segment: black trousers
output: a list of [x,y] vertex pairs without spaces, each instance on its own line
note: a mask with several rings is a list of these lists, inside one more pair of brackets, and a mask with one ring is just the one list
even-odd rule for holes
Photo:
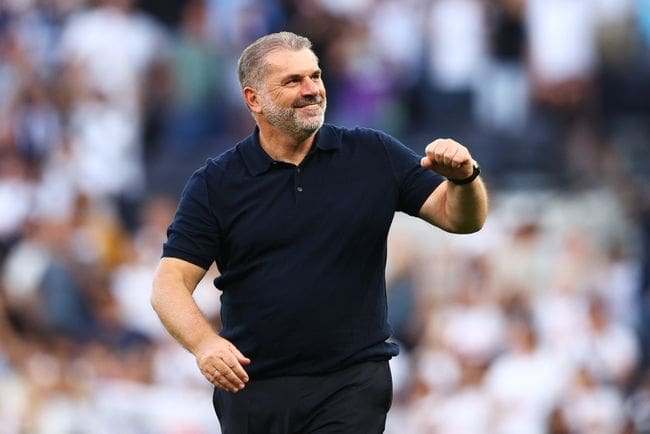
[[374,361],[357,364],[330,374],[315,376],[292,376],[250,381],[243,390],[237,393],[232,393],[214,388],[213,403],[223,434],[371,434],[383,433],[387,414],[392,402],[392,381],[388,361]]

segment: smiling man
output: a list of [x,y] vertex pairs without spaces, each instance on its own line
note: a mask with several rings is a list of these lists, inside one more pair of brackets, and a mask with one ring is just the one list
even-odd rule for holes
[[[401,211],[419,217],[445,231],[467,234],[481,229],[487,214],[487,196],[476,164],[466,147],[450,139],[439,139],[428,144],[421,158],[392,137],[379,131],[361,128],[347,129],[325,124],[326,92],[318,62],[308,39],[285,31],[264,36],[243,50],[238,66],[243,98],[258,125],[251,135],[195,172],[187,183],[174,218],[153,283],[152,304],[169,333],[194,355],[201,372],[214,386],[213,404],[224,434],[352,433],[382,433],[393,396],[388,360],[399,352],[396,345],[387,341],[390,335],[385,292],[386,240],[394,212]],[[214,285],[222,291],[222,331],[213,330],[192,299],[193,290],[214,261],[221,272]]]

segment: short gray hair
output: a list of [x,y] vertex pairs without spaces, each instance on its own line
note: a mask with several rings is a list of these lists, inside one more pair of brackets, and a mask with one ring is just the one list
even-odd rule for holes
[[284,32],[272,33],[261,37],[244,49],[238,61],[238,75],[240,83],[242,89],[247,86],[254,87],[259,87],[265,74],[268,72],[269,65],[266,61],[266,56],[272,51],[278,49],[287,49],[297,51],[306,48],[311,50],[312,44],[308,38],[289,32],[283,31]]

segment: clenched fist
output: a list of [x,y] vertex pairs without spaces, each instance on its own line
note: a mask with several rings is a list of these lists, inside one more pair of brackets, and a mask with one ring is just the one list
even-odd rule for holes
[[451,179],[466,179],[472,175],[474,162],[467,148],[459,143],[451,139],[437,139],[427,145],[425,149],[425,155],[421,160],[421,167],[432,170],[444,177]]

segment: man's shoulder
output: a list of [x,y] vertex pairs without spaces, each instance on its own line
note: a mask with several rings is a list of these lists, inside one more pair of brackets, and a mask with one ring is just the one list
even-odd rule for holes
[[341,126],[330,124],[326,124],[322,127],[328,140],[335,140],[341,144],[346,150],[375,148],[379,146],[385,147],[388,144],[398,143],[398,140],[387,133],[380,130],[361,126],[349,127]]
[[226,171],[231,172],[244,169],[244,163],[241,154],[241,148],[247,145],[247,142],[251,140],[251,137],[249,136],[234,145],[221,153],[215,156],[208,158],[203,166],[198,170],[203,170],[207,174],[212,174],[221,173]]
[[237,163],[239,159],[238,152],[238,147],[240,146],[241,142],[230,148],[215,156],[208,158],[206,162],[203,167],[204,168],[211,171],[216,170],[224,170],[234,163]]
[[342,139],[360,139],[375,140],[380,137],[389,137],[389,135],[383,131],[367,127],[358,126],[352,127],[341,126],[327,123],[323,125],[323,129],[328,131],[329,133],[337,136]]
[[220,186],[225,179],[231,179],[236,178],[238,173],[243,172],[244,166],[238,151],[238,146],[241,144],[239,143],[232,147],[215,156],[209,158],[199,167],[194,172],[190,181],[195,180],[201,180],[210,188]]

